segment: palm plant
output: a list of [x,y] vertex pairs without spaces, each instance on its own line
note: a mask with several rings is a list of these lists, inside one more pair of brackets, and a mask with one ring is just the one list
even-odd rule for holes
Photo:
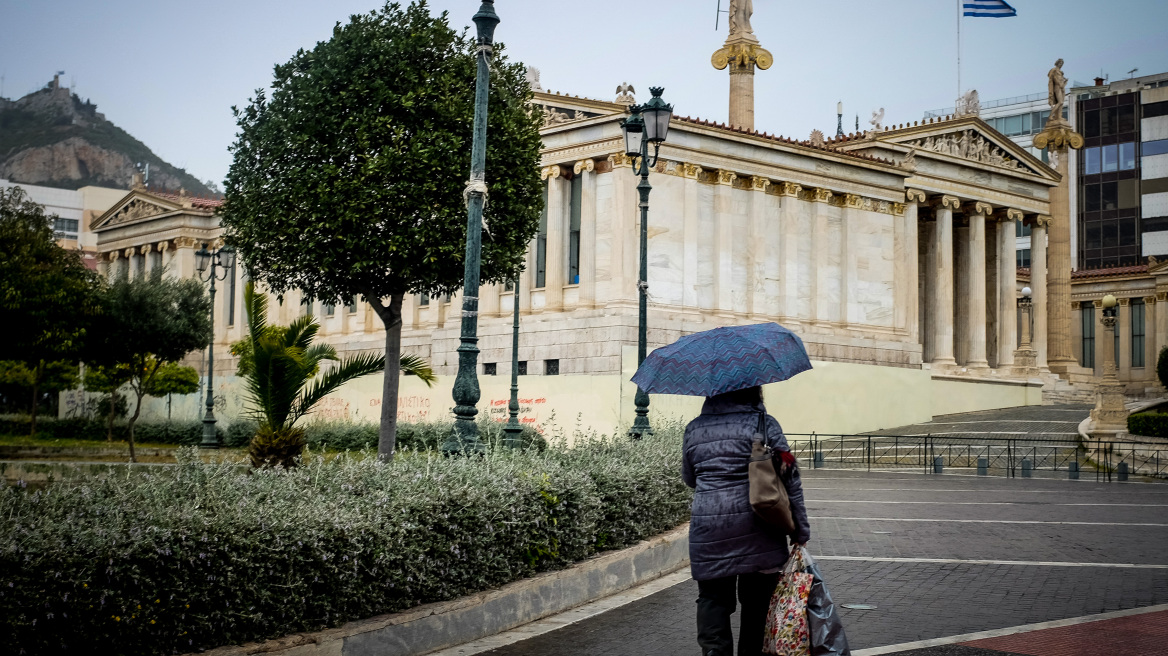
[[[300,317],[287,326],[272,326],[267,323],[268,301],[266,294],[258,293],[250,281],[243,292],[248,315],[249,337],[232,348],[240,357],[239,373],[244,379],[249,408],[260,425],[248,448],[253,466],[295,466],[306,444],[304,430],[294,425],[314,408],[316,404],[350,380],[385,370],[385,357],[371,353],[360,354],[341,359],[331,344],[313,344],[320,327],[312,315]],[[413,358],[410,363],[412,371],[429,384],[434,380],[434,375],[423,359]],[[337,363],[321,375],[321,364],[327,361]]]

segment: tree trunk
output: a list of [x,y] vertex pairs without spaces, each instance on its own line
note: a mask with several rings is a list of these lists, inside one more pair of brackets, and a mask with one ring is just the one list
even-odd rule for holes
[[[400,383],[400,365],[402,322],[401,311],[404,294],[393,294],[387,307],[376,301],[370,303],[386,326],[385,349],[385,368],[383,378],[383,394],[381,402],[381,414],[378,449],[378,460],[385,462],[392,461],[395,452],[398,399]],[[372,301],[373,297],[366,295]]]
[[107,429],[107,442],[112,443],[112,431],[116,414],[116,399],[117,391],[115,390],[109,394],[109,405]]
[[[134,432],[135,423],[140,414],[142,399],[145,393],[131,386],[135,393],[136,397],[136,405],[134,413],[129,420],[128,425],[127,437],[129,448],[129,461],[132,463],[136,462],[136,458]],[[142,383],[142,389],[145,390],[145,383]]]
[[36,433],[39,401],[39,386],[44,370],[44,360],[39,360],[37,365],[34,370],[32,388],[32,405],[30,415],[30,437],[35,437]]

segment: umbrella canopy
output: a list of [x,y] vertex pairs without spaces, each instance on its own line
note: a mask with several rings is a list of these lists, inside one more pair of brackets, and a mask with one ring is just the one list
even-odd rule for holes
[[688,335],[669,345],[654,351],[647,356],[631,380],[647,393],[708,396],[784,380],[812,368],[804,345],[798,335],[775,323],[723,327]]

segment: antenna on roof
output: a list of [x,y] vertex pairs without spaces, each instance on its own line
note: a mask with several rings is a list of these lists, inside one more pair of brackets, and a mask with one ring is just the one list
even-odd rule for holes
[[721,10],[720,7],[721,0],[718,0],[717,6],[716,17],[716,21],[715,30],[717,31],[719,29],[720,13],[729,13],[729,10]]
[[1134,68],[1129,71],[1128,70],[1129,78],[1130,79],[1133,77],[1135,72],[1138,72],[1139,68]]

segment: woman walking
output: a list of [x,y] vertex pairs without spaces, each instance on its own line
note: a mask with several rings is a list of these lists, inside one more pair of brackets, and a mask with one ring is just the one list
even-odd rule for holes
[[783,530],[770,525],[753,512],[749,499],[748,467],[754,435],[758,429],[760,414],[765,415],[766,441],[790,467],[784,479],[798,533],[790,537],[792,545],[804,545],[811,537],[797,468],[778,421],[766,414],[761,387],[757,386],[707,397],[700,415],[688,425],[684,437],[682,476],[685,483],[695,490],[690,528],[691,572],[699,587],[697,606],[698,641],[704,656],[734,656],[731,616],[740,602],[742,607],[737,656],[760,656],[769,601],[790,550]]

